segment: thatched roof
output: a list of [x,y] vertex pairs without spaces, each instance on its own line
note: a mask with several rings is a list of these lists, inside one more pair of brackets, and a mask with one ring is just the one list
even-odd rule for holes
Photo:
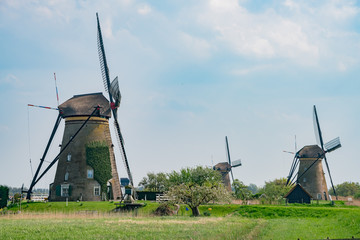
[[90,94],[74,95],[74,96],[60,105],[59,108],[61,111],[63,118],[75,116],[90,116],[93,111],[95,107],[100,106],[100,116],[102,117],[111,118],[111,111],[109,101],[104,97],[102,93],[92,93]]
[[[323,151],[318,145],[309,145],[302,148],[302,149],[298,151],[298,154],[299,158],[317,158],[322,155],[323,155],[324,152]],[[321,158],[323,158],[322,156]]]

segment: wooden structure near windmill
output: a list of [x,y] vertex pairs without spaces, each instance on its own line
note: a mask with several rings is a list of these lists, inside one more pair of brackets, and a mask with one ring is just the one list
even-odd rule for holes
[[307,191],[299,184],[297,184],[283,197],[286,198],[288,203],[305,203],[309,204],[311,203],[311,199],[313,199],[313,198],[308,191]]

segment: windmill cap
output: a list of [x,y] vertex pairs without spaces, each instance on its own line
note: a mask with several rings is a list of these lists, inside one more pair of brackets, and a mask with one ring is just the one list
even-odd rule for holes
[[307,145],[309,146],[305,146],[297,152],[299,158],[318,158],[320,155],[322,159],[324,151],[317,145]]
[[100,117],[111,118],[111,111],[109,101],[105,98],[101,92],[98,93],[93,93],[87,94],[75,95],[71,98],[60,105],[59,104],[59,109],[61,110],[63,119],[64,118],[76,116],[90,116],[93,111],[95,107],[100,106]]
[[213,168],[214,170],[223,171],[229,171],[231,169],[231,165],[227,162],[223,162],[216,164]]

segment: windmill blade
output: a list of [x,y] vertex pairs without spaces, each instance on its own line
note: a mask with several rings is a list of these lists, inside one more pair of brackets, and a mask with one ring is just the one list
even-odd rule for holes
[[324,146],[326,150],[327,154],[329,152],[331,152],[341,147],[340,138],[338,137],[324,144]]
[[292,179],[293,173],[294,173],[297,166],[297,164],[299,160],[297,156],[297,154],[295,154],[289,173],[287,180],[286,186],[287,185],[291,182],[291,177]]
[[[337,196],[333,183],[329,167],[325,152],[322,135],[319,122],[317,113],[315,104],[314,106],[314,120],[315,134],[316,136],[319,140],[321,148],[324,152],[324,158],[327,168],[329,175],[329,176],[334,193],[337,199]],[[337,147],[338,149],[341,145],[339,141],[339,144],[336,144],[336,139],[334,139],[335,141],[335,145],[332,147],[336,148],[332,150],[335,150]],[[331,142],[330,140],[329,144]],[[317,127],[317,131],[316,129]]]
[[114,123],[117,139],[120,147],[120,151],[122,156],[123,162],[125,166],[130,182],[133,187],[134,187],[134,184],[132,176],[129,165],[125,149],[124,145],[124,141],[121,133],[119,124],[117,120],[117,119],[114,118]]
[[329,175],[330,180],[332,187],[333,190],[335,195],[336,199],[338,199],[337,196],[336,189],[335,191],[334,185],[332,180],[332,176],[331,175],[329,166],[327,160],[326,156],[324,153],[324,158],[326,165]]
[[314,129],[316,140],[319,146],[324,150],[322,134],[320,127],[320,126],[316,109],[316,107],[314,104],[313,111],[313,117]]
[[98,13],[96,13],[97,21],[97,30],[98,28],[97,37],[98,51],[100,63],[101,70],[104,86],[106,91],[108,91],[110,96],[110,102],[113,102],[112,96],[110,92],[109,91],[110,87],[110,83],[109,70],[107,63],[106,58],[103,41],[100,24],[99,20]]
[[54,110],[58,110],[60,109],[56,108],[44,106],[31,104],[28,104],[28,106],[40,108],[49,109]]
[[[134,184],[127,157],[125,150],[123,137],[122,136],[117,118],[117,111],[116,102],[120,103],[121,97],[117,77],[114,80],[111,85],[110,82],[109,69],[107,65],[106,57],[104,47],[101,31],[100,23],[98,13],[96,13],[97,19],[98,39],[97,37],[98,46],[98,50],[102,75],[105,89],[109,94],[109,98],[112,111],[114,118],[114,122],[117,138],[120,146],[120,150],[122,157],[124,163],[128,174],[129,180],[134,188]],[[115,102],[114,104],[113,97],[113,93],[115,98]]]
[[231,162],[229,148],[227,135],[225,138],[226,144],[225,148],[226,146],[226,153],[227,159],[229,164],[231,165]]
[[232,165],[230,165],[234,168],[235,167],[242,166],[242,164],[241,159],[237,159],[239,160],[232,161]]
[[121,100],[121,94],[119,88],[118,77],[117,77],[111,82],[110,87],[110,92],[114,99],[114,107],[117,108],[119,107]]
[[[229,165],[232,166],[231,162],[230,154],[229,149],[228,140],[227,136],[225,137],[226,143],[226,152]],[[233,172],[232,171],[232,167],[231,167],[230,171],[231,173],[232,181],[234,182]]]

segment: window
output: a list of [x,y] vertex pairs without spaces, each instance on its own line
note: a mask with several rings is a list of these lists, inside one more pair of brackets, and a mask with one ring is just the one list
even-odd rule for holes
[[64,184],[62,185],[61,186],[61,196],[64,197],[68,197],[69,195],[69,184]]
[[303,182],[306,182],[306,178],[303,178]]
[[65,174],[64,181],[68,181],[69,176],[69,172],[66,172]]
[[88,169],[87,172],[87,178],[92,179],[93,177],[93,169]]
[[96,196],[100,196],[100,186],[98,185],[96,186],[94,186],[94,195]]
[[70,162],[71,160],[71,153],[68,153],[67,158],[67,162]]

